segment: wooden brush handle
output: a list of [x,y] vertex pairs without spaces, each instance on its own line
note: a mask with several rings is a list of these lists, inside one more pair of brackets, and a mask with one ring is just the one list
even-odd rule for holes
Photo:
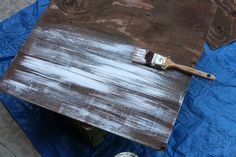
[[214,80],[217,78],[214,75],[201,71],[195,69],[187,66],[177,64],[173,62],[169,59],[166,60],[168,60],[166,64],[166,68],[171,68],[179,70],[188,74],[194,75],[205,78],[210,80]]

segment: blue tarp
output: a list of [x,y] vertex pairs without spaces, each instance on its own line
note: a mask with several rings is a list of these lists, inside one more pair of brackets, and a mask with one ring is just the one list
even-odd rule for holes
[[[11,96],[1,93],[0,98],[1,100],[43,157],[111,157],[120,152],[127,151],[134,152],[141,157],[203,157],[207,156],[218,157],[232,157],[236,156],[236,64],[236,41],[216,50],[212,51],[206,43],[205,46],[205,51],[196,68],[215,74],[217,77],[217,81],[209,81],[201,78],[193,77],[172,134],[167,148],[165,152],[160,152],[122,138],[110,133],[101,144],[97,148],[92,148],[82,142],[74,135],[70,133],[50,115],[52,112],[46,110]],[[34,4],[1,23],[0,24],[0,76],[2,77],[11,63],[12,60],[19,50],[48,4],[48,0],[39,0]]]

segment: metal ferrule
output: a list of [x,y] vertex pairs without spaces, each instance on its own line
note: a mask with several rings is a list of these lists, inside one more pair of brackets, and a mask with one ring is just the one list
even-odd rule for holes
[[151,65],[154,66],[159,66],[164,67],[166,62],[167,58],[155,53],[152,60]]

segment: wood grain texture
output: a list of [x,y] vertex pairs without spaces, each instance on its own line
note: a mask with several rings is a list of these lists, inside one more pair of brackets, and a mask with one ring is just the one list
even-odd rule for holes
[[102,0],[98,1],[88,0],[84,1],[62,0],[54,0],[47,10],[37,26],[34,30],[7,73],[0,85],[1,89],[8,93],[43,107],[102,129],[155,148],[165,147],[169,138],[188,85],[190,77],[176,71],[161,71],[131,62],[131,57],[136,49],[149,48],[153,50],[160,50],[161,55],[170,55],[177,63],[189,65],[196,61],[200,55],[204,41],[214,15],[215,7],[209,3],[195,0],[183,0],[181,4],[176,0],[169,1],[163,0],[152,1],[148,0]]
[[209,44],[212,48],[217,48],[236,39],[236,1],[234,0],[215,0],[215,2],[218,8],[217,9],[216,14],[211,27],[207,36],[207,40]]

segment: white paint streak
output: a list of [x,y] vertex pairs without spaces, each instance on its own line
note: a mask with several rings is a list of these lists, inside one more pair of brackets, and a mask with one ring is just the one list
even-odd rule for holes
[[13,86],[14,90],[18,93],[22,93],[21,92],[28,89],[28,86],[22,83],[12,80],[4,80],[5,83],[10,85]]
[[47,40],[45,37],[46,36],[50,37],[48,39],[50,41],[62,42],[64,43],[66,42],[70,47],[72,51],[76,49],[78,50],[82,48],[88,47],[91,49],[100,49],[107,52],[114,52],[115,54],[119,54],[125,56],[127,56],[128,52],[134,52],[135,47],[128,45],[125,44],[111,43],[100,39],[100,40],[95,37],[90,36],[74,32],[72,35],[70,32],[64,30],[56,29],[43,30],[39,28],[38,28],[34,30],[34,33],[37,33],[37,36],[41,36],[45,38],[45,40]]
[[52,4],[51,6],[50,4],[50,9],[56,10],[54,9],[58,10],[59,9],[58,5]]
[[120,1],[115,1],[111,4],[114,5],[119,5],[133,8],[148,9],[153,9],[154,7],[154,6],[148,3],[142,2],[142,0],[118,0]]
[[[176,97],[176,93],[172,90],[174,89],[170,90],[165,86],[159,86],[162,84],[158,82],[158,86],[155,85],[157,80],[166,84],[162,77],[140,67],[135,64],[133,66],[127,63],[122,63],[117,60],[112,60],[108,58],[97,56],[98,50],[104,54],[113,52],[115,54],[119,53],[122,56],[127,56],[128,52],[134,52],[136,48],[128,45],[120,44],[112,44],[102,41],[96,39],[92,39],[81,34],[75,33],[72,35],[65,31],[60,30],[56,29],[50,29],[45,31],[52,38],[59,42],[65,42],[72,46],[79,46],[74,49],[81,49],[81,45],[85,44],[89,45],[90,49],[87,49],[86,56],[91,58],[89,59],[98,63],[93,66],[87,62],[81,61],[79,57],[76,59],[67,54],[67,49],[61,49],[59,54],[58,50],[50,50],[52,54],[56,60],[64,60],[70,63],[74,63],[79,66],[84,66],[88,68],[93,72],[93,76],[95,80],[98,80],[107,84],[118,84],[119,86],[130,87],[141,87],[134,90],[138,91],[142,91],[142,94],[146,92],[151,95],[155,96],[159,98],[166,99],[179,102],[180,95]],[[36,50],[31,50],[31,52],[44,51],[41,47],[37,48],[37,44],[34,48]],[[47,48],[43,54],[48,55],[48,50]],[[38,35],[44,33],[39,30],[37,31]],[[69,50],[75,53],[79,53],[71,49]],[[90,53],[94,51],[94,55]],[[44,58],[48,58],[46,55]],[[98,79],[97,76],[101,76]],[[145,77],[142,76],[149,76]]]
[[[171,92],[166,89],[166,86],[161,86],[155,82],[158,80],[164,84],[165,84],[163,78],[147,70],[144,70],[140,67],[138,67],[134,65],[133,66],[127,63],[122,63],[117,61],[104,58],[95,55],[91,55],[89,54],[86,56],[89,56],[99,63],[103,63],[96,66],[91,67],[91,72],[92,70],[96,77],[97,76],[102,76],[100,77],[104,80],[100,80],[103,82],[107,82],[109,84],[115,84],[118,86],[122,86],[123,88],[127,88],[131,90],[135,89],[135,91],[140,91],[138,92],[143,93],[154,96],[158,98],[168,99],[169,100],[176,101],[176,95],[171,93]],[[148,76],[149,77],[144,77],[144,76]]]
[[[106,85],[100,82],[96,81],[92,79],[93,75],[89,73],[83,71],[79,69],[76,69],[72,67],[63,67],[63,66],[51,63],[44,60],[42,60],[28,56],[25,56],[25,57],[20,64],[21,65],[33,71],[36,71],[40,73],[46,75],[44,76],[49,76],[57,78],[65,83],[71,83],[87,88],[97,90],[101,92],[109,92],[109,90]],[[77,74],[79,73],[80,75]]]

